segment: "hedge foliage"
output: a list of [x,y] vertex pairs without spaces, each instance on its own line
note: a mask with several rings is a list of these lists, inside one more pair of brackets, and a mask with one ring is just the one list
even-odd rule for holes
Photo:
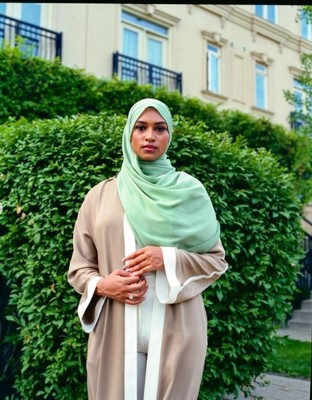
[[[117,173],[122,163],[121,136],[126,116],[103,112],[96,116],[84,115],[33,121],[19,120],[0,125],[0,198],[4,209],[0,216],[0,224],[3,234],[0,238],[0,273],[6,277],[11,291],[7,316],[16,327],[14,342],[21,350],[21,356],[14,368],[16,395],[13,399],[34,400],[86,400],[85,358],[87,337],[82,331],[76,311],[79,297],[67,283],[66,276],[72,249],[72,233],[78,210],[87,191],[98,182]],[[289,312],[298,274],[301,251],[300,202],[294,192],[294,180],[271,154],[263,149],[257,151],[249,149],[241,140],[234,141],[227,133],[215,134],[202,123],[195,123],[183,117],[175,117],[175,132],[169,152],[173,165],[198,177],[204,184],[211,196],[221,225],[221,233],[230,269],[203,294],[209,318],[209,347],[200,395],[201,400],[221,400],[226,392],[232,393],[241,389],[249,393],[254,376],[259,378],[267,366],[278,339],[273,333]]]
[[22,53],[18,48],[12,49],[5,47],[0,52],[0,124],[11,118],[25,117],[29,120],[74,115],[81,113],[96,114],[102,111],[126,114],[133,103],[144,97],[154,97],[166,102],[174,114],[191,118],[196,122],[200,121],[204,122],[209,130],[213,130],[217,133],[228,132],[233,138],[242,137],[250,148],[265,148],[277,157],[282,166],[286,167],[296,178],[296,184],[295,188],[303,203],[307,203],[312,197],[312,138],[308,136],[289,131],[280,125],[274,124],[266,118],[256,118],[236,110],[218,110],[217,106],[202,101],[196,98],[185,97],[176,92],[169,92],[163,88],[154,89],[150,84],[141,86],[133,82],[121,82],[115,79],[98,79],[81,69],[65,67],[59,60],[48,61]]
[[1,106],[0,117],[0,124],[11,118],[17,118],[24,117],[30,120],[48,118],[67,115],[73,115],[82,111],[89,112],[96,111],[98,80],[91,75],[86,74],[83,70],[65,67],[58,58],[54,61],[47,61],[38,57],[28,56],[21,52],[18,47],[12,49],[5,47],[0,52],[0,102]]

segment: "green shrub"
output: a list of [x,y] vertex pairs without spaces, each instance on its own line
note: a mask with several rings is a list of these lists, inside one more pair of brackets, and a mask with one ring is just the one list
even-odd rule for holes
[[0,51],[0,124],[11,118],[19,119],[21,117],[27,118],[28,120],[50,118],[61,116],[68,116],[76,114],[80,112],[97,112],[99,80],[80,69],[69,68],[61,64],[60,60],[49,61],[36,57],[29,56],[24,54],[17,48],[11,49],[6,47]]
[[[0,126],[0,200],[4,209],[0,216],[0,273],[6,277],[11,291],[7,315],[16,328],[14,343],[22,348],[19,363],[15,368],[15,386],[21,399],[86,400],[85,372],[86,336],[82,331],[76,312],[79,297],[67,283],[66,276],[72,249],[72,233],[78,210],[87,191],[98,182],[117,173],[121,165],[121,136],[126,116],[109,114],[85,115],[29,122],[21,120]],[[227,392],[234,392],[244,387],[248,393],[253,377],[258,376],[267,368],[270,354],[275,345],[274,332],[289,311],[298,273],[298,261],[301,255],[300,205],[293,188],[293,180],[278,163],[274,157],[263,149],[258,152],[249,149],[239,140],[235,142],[226,134],[215,134],[207,129],[203,123],[193,123],[181,117],[175,119],[176,128],[169,154],[173,165],[196,176],[204,183],[211,197],[221,224],[221,233],[230,269],[203,294],[209,319],[209,347],[200,395],[200,399],[219,400]]]
[[266,118],[257,118],[242,112],[235,110],[224,110],[219,113],[219,121],[211,127],[217,132],[228,132],[233,139],[240,138],[244,140],[248,147],[255,149],[264,148],[272,153],[278,159],[279,163],[296,177],[296,181],[295,190],[301,198],[303,204],[312,199],[312,137],[291,131],[288,132],[283,126],[273,123]]
[[143,97],[154,97],[165,102],[170,108],[174,114],[190,118],[196,122],[200,121],[204,123],[208,129],[220,133],[227,132],[234,139],[241,136],[250,148],[258,149],[262,147],[272,152],[283,166],[296,177],[296,184],[295,189],[300,196],[303,204],[312,199],[312,163],[310,155],[312,151],[312,138],[287,131],[284,127],[274,124],[265,118],[257,118],[236,110],[225,110],[219,111],[216,105],[207,103],[196,98],[190,98],[182,96],[177,92],[170,92],[164,88],[154,88],[150,85],[139,85],[134,81],[122,82],[117,79],[98,79],[81,69],[75,69],[64,66],[59,60],[49,61],[23,53],[17,48],[12,49],[5,47],[0,52],[0,124],[11,118],[16,119],[23,117],[29,120],[67,116],[75,115],[79,113],[96,114],[102,111],[123,114],[127,114],[132,104]]

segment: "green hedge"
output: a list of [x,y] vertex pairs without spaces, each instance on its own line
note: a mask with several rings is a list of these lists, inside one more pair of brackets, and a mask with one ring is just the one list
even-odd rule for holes
[[80,113],[96,114],[102,111],[114,113],[127,114],[132,104],[143,97],[154,97],[166,102],[174,114],[191,118],[196,122],[200,121],[205,123],[208,129],[219,133],[228,132],[233,138],[242,137],[250,148],[258,149],[262,147],[273,153],[282,165],[295,175],[296,179],[295,189],[300,196],[302,203],[308,202],[312,197],[312,138],[288,131],[284,127],[272,123],[266,118],[257,118],[236,110],[225,110],[219,111],[216,105],[204,102],[196,98],[185,97],[176,92],[169,92],[164,88],[154,88],[149,85],[139,85],[135,82],[121,82],[116,79],[98,79],[81,69],[65,67],[59,60],[49,61],[27,55],[17,48],[11,49],[5,46],[0,52],[0,124],[11,118],[19,119],[23,117],[29,120],[76,115]]
[[[85,372],[86,336],[81,329],[76,312],[79,297],[67,283],[66,276],[72,249],[72,231],[79,207],[87,191],[98,182],[117,173],[121,164],[121,136],[126,116],[102,113],[97,116],[84,115],[29,122],[21,120],[0,126],[0,199],[4,208],[0,216],[0,230],[4,233],[0,238],[0,273],[6,277],[11,291],[7,315],[16,328],[14,343],[21,348],[21,356],[14,367],[15,385],[21,399],[86,400]],[[214,134],[202,123],[194,123],[182,117],[175,117],[176,128],[169,154],[173,165],[198,177],[209,191],[221,224],[221,233],[230,269],[203,294],[209,318],[209,348],[200,396],[201,400],[220,400],[225,393],[243,389],[249,391],[253,377],[260,377],[267,366],[276,341],[274,331],[284,319],[290,309],[298,274],[298,266],[301,255],[300,203],[294,192],[294,182],[273,156],[263,149],[257,152],[248,148],[239,139],[234,143],[227,133]]]
[[98,96],[97,91],[99,83],[97,79],[91,75],[86,74],[83,70],[65,67],[57,58],[55,61],[47,61],[38,57],[31,57],[24,54],[17,48],[11,49],[6,47],[0,51],[0,124],[11,118],[18,119],[23,116],[29,120],[37,119],[50,118],[60,116],[73,115],[83,111],[92,113],[98,111],[97,106],[97,102]]

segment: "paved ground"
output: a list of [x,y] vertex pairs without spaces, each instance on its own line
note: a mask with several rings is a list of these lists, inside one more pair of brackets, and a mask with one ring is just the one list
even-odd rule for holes
[[[254,396],[262,396],[263,400],[312,400],[312,394],[311,379],[307,380],[291,378],[275,374],[268,374],[264,377],[270,382],[269,386],[263,387],[257,387],[253,392],[253,396],[251,397],[245,398],[243,394],[239,392],[239,396],[236,399],[232,396],[225,397],[224,400],[254,400]],[[277,333],[280,336],[287,336],[291,339],[311,342],[312,335],[310,330],[305,331],[303,330],[293,330],[287,327],[278,330]]]
[[298,330],[291,329],[287,327],[283,327],[285,328],[280,328],[277,332],[278,335],[281,336],[287,336],[291,339],[303,341],[307,341],[311,342],[312,340],[312,331],[310,330],[302,330],[296,329]]
[[[266,379],[270,381],[270,385],[266,387],[259,387],[253,391],[253,396],[262,396],[264,400],[311,400],[311,382],[308,380],[289,378],[282,376],[270,374],[271,375],[265,375]],[[253,400],[255,397],[249,397],[246,399],[242,393],[235,399],[240,400]],[[224,400],[233,400],[236,398],[232,396],[224,397]]]

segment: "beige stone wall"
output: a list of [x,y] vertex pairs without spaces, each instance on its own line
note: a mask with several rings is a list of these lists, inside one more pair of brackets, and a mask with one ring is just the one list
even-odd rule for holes
[[[71,67],[82,68],[100,78],[110,78],[112,74],[112,53],[121,49],[120,36],[121,30],[120,15],[122,7],[141,16],[166,25],[169,29],[169,44],[166,56],[166,68],[183,73],[183,96],[197,97],[205,101],[216,103],[222,108],[236,109],[258,116],[269,117],[273,122],[282,124],[289,128],[287,120],[291,108],[285,101],[283,90],[288,89],[292,90],[292,82],[295,72],[301,70],[300,53],[312,51],[312,43],[300,38],[299,24],[295,20],[298,6],[286,5],[278,6],[278,24],[273,24],[254,16],[254,5],[168,4],[137,4],[127,3],[123,4],[83,3],[49,3],[50,29],[63,32],[63,63]],[[210,94],[206,89],[206,47],[208,39],[222,46],[222,70],[221,95]],[[267,111],[256,109],[254,101],[254,63],[261,58],[269,66],[269,106]]]

